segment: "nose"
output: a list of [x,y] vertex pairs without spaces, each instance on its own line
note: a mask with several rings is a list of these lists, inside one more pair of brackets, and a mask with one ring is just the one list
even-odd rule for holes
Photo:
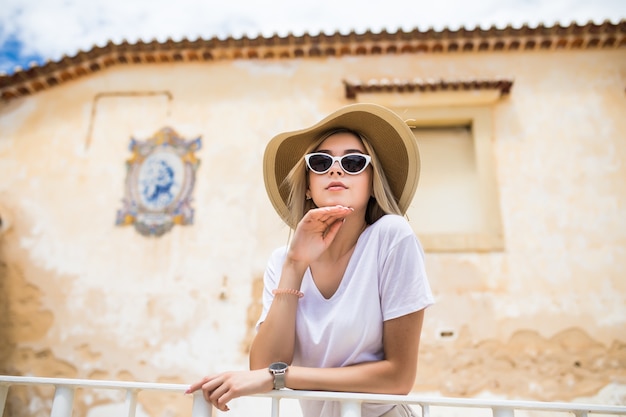
[[339,161],[335,161],[331,167],[328,174],[333,175],[333,173],[335,173],[340,176],[344,175],[344,172],[340,165]]

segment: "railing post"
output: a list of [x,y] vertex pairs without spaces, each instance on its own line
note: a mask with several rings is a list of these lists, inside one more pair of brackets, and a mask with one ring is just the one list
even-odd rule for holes
[[587,411],[574,411],[575,416],[578,417],[588,417],[588,415]]
[[193,394],[192,413],[192,417],[212,417],[212,405],[207,402],[204,398],[201,391],[197,391]]
[[7,398],[9,386],[8,385],[0,384],[0,416],[2,416],[5,408],[6,398]]
[[356,401],[341,401],[341,417],[361,417],[361,406],[360,402]]
[[280,398],[276,397],[272,397],[271,407],[271,417],[279,417],[280,415]]
[[421,405],[422,413],[422,417],[430,417],[430,406],[427,404],[423,404]]
[[510,408],[502,407],[493,407],[492,410],[493,417],[514,417],[514,410]]
[[60,386],[55,386],[55,392],[50,417],[71,417],[73,405],[74,393],[74,389],[66,386],[58,385]]
[[126,395],[125,404],[127,412],[127,417],[135,417],[136,412],[137,398],[137,392],[134,390],[128,389],[130,390],[126,390]]

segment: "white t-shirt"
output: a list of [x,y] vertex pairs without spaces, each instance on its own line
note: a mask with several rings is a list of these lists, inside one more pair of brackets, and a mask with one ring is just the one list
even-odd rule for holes
[[[407,221],[399,215],[386,215],[366,228],[359,238],[338,289],[329,300],[324,298],[315,285],[309,268],[305,273],[300,290],[305,294],[299,301],[296,319],[296,339],[293,365],[308,367],[340,367],[383,359],[383,322],[423,309],[434,302],[425,272],[423,249]],[[264,278],[263,310],[257,326],[264,321],[273,299],[272,290],[278,286],[286,253],[286,246],[274,251],[268,263]],[[307,400],[301,402],[304,417],[340,417],[340,403],[331,401],[315,401]],[[378,416],[390,409],[390,405],[363,404],[362,417]]]

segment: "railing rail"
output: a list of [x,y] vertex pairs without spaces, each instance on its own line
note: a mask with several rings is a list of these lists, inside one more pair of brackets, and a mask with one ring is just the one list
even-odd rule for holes
[[[279,417],[281,399],[330,400],[341,402],[342,417],[361,417],[361,403],[404,404],[421,407],[422,417],[430,417],[432,407],[481,408],[491,410],[493,417],[514,417],[515,410],[528,410],[553,412],[572,413],[577,417],[587,417],[589,413],[597,414],[626,416],[626,406],[554,402],[472,399],[458,398],[432,398],[415,395],[392,395],[314,391],[280,390],[254,396],[272,399],[271,417]],[[77,388],[107,389],[126,392],[125,407],[127,417],[135,417],[137,406],[137,396],[141,391],[174,392],[183,393],[189,385],[174,384],[55,378],[12,376],[0,376],[0,416],[4,410],[10,386],[53,386],[55,390],[50,417],[72,417],[74,393]],[[205,402],[200,392],[193,395],[191,417],[212,417],[212,407]]]

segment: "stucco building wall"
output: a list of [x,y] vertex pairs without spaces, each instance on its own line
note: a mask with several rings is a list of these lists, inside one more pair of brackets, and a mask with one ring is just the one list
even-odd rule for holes
[[[481,252],[427,252],[427,270],[438,303],[427,311],[420,352],[420,362],[415,391],[457,396],[492,394],[508,398],[559,400],[600,397],[611,386],[610,402],[626,403],[626,123],[626,56],[622,50],[567,50],[563,51],[375,56],[280,60],[255,60],[116,66],[39,93],[0,104],[0,373],[7,374],[188,383],[209,372],[247,367],[247,349],[259,311],[261,281],[266,259],[274,248],[286,243],[289,235],[266,197],[260,164],[266,142],[277,133],[310,125],[337,107],[347,104],[342,79],[491,79],[504,76],[515,81],[511,93],[489,105],[493,116],[492,146],[505,250]],[[144,140],[166,125],[187,139],[202,137],[194,196],[195,220],[193,226],[178,226],[161,237],[144,237],[130,227],[115,227],[115,214],[122,202],[130,137]],[[18,411],[33,394],[17,390],[11,406]],[[402,100],[419,99],[420,93],[405,93]],[[90,405],[80,403],[85,416]]]

